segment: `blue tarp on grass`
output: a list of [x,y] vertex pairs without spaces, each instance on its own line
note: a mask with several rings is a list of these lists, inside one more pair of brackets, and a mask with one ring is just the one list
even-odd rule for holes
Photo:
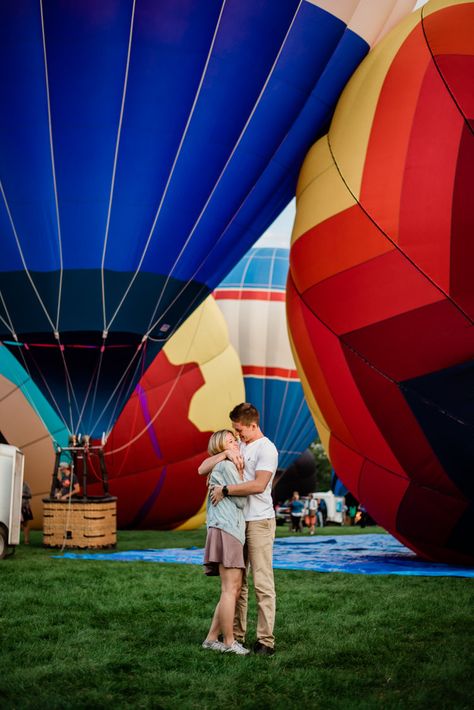
[[[364,535],[349,535],[279,538],[275,540],[273,561],[275,569],[300,570],[319,572],[341,572],[355,574],[395,574],[402,575],[474,577],[474,568],[461,567],[423,561],[389,534],[366,534]],[[72,559],[132,562],[138,561],[191,564],[201,565],[203,560],[203,548],[167,548],[105,553],[74,553],[68,552],[56,557]]]

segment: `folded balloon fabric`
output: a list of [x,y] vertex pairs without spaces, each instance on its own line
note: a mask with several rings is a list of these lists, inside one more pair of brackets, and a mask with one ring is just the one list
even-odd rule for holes
[[[360,535],[317,536],[310,538],[280,538],[275,540],[273,561],[275,569],[302,570],[317,572],[341,572],[353,574],[394,574],[401,575],[474,577],[474,567],[464,567],[424,561],[388,534],[368,534]],[[61,555],[55,555],[55,559],[70,559],[121,562],[134,562],[139,561],[169,563],[194,564],[200,565],[203,561],[203,548],[181,548],[149,549],[118,552],[97,553],[83,552],[67,552]]]

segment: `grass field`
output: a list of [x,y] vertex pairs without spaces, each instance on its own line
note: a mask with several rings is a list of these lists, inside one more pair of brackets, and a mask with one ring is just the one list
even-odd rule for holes
[[[200,649],[218,596],[219,580],[205,577],[200,567],[189,565],[81,561],[51,558],[57,552],[41,547],[41,533],[33,532],[30,547],[20,546],[14,556],[0,562],[0,637],[1,641],[0,708],[37,709],[90,708],[203,708],[283,709],[314,708],[472,708],[474,693],[473,612],[474,588],[472,579],[334,574],[275,570],[278,599],[276,635],[278,651],[274,657],[231,657]],[[203,546],[205,529],[189,532],[120,532],[118,549]],[[361,533],[359,529],[324,528],[324,534]],[[249,643],[254,641],[255,611],[252,596]],[[287,529],[278,528],[278,536],[288,536]]]

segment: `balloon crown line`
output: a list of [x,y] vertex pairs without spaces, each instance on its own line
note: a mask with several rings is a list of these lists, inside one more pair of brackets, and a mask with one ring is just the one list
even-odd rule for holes
[[103,343],[99,345],[97,344],[78,344],[48,343],[29,343],[17,341],[6,340],[2,340],[1,343],[6,346],[10,346],[22,348],[28,350],[31,348],[48,348],[59,349],[63,351],[66,349],[93,349],[102,351],[114,349],[133,349],[140,350],[144,344],[144,340],[137,344],[132,343],[126,344],[110,344],[106,345]]

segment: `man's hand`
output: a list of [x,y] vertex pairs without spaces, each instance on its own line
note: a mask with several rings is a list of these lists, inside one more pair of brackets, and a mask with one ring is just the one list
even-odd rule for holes
[[224,497],[222,490],[223,490],[223,486],[213,486],[211,489],[210,493],[211,501],[213,505],[217,505]]

